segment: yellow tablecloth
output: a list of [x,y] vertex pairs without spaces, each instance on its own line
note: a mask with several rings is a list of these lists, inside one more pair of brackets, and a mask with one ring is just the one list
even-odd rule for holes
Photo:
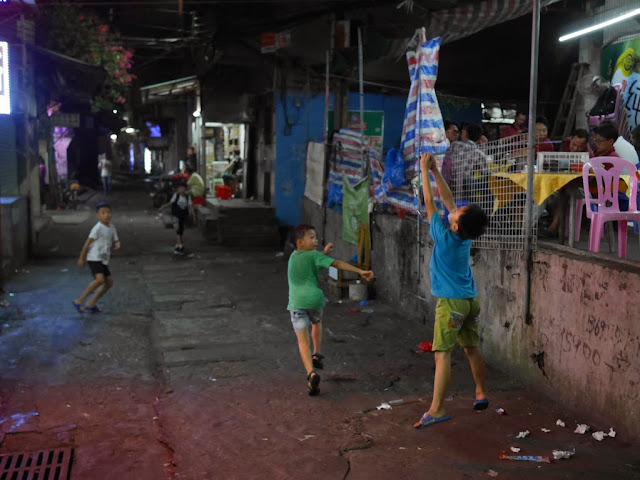
[[[513,196],[517,193],[526,192],[527,182],[527,173],[496,173],[492,174],[489,180],[489,186],[494,197],[494,203],[493,214],[497,209],[506,205],[513,201]],[[535,203],[539,205],[552,194],[576,179],[580,179],[580,185],[582,185],[582,173],[534,173],[533,184],[533,199]],[[629,181],[629,175],[621,175],[620,191],[626,192]]]
[[[496,173],[491,175],[489,182],[489,186],[494,197],[494,214],[497,209],[510,203],[513,199],[514,194],[519,193],[526,192],[527,180],[527,173]],[[535,203],[539,205],[552,194],[574,180],[583,178],[581,173],[564,173],[560,174],[550,173],[534,173],[533,190],[533,198]]]

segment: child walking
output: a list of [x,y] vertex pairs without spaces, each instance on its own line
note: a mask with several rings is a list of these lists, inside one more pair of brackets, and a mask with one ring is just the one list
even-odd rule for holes
[[[424,199],[430,223],[430,234],[434,241],[434,246],[430,263],[431,293],[438,298],[436,308],[433,347],[436,366],[433,397],[430,408],[413,427],[420,428],[448,420],[452,417],[445,412],[443,402],[451,378],[451,353],[457,341],[463,347],[470,364],[476,386],[473,410],[482,410],[487,408],[489,403],[486,394],[486,368],[478,347],[478,319],[480,308],[476,288],[469,263],[471,240],[483,234],[489,220],[481,207],[475,204],[457,208],[453,200],[452,193],[437,167],[435,160],[430,154],[423,154],[420,159]],[[428,171],[432,173],[445,205],[450,212],[448,217],[449,227],[445,226],[434,203]]]
[[[99,203],[96,208],[96,214],[99,221],[92,229],[81,251],[77,264],[82,269],[87,262],[94,279],[77,299],[72,302],[75,308],[80,312],[87,311],[93,313],[101,312],[96,302],[113,286],[113,280],[108,266],[112,249],[117,250],[121,247],[115,227],[111,225],[112,211],[110,205],[106,203]],[[85,300],[95,291],[91,299],[84,305]]]
[[[323,307],[326,301],[323,291],[318,287],[318,274],[321,269],[332,266],[339,269],[358,273],[363,279],[368,281],[372,279],[374,275],[372,271],[365,271],[347,263],[327,256],[333,247],[332,243],[327,244],[323,252],[316,250],[318,243],[314,227],[309,225],[298,225],[293,232],[296,249],[289,258],[288,267],[289,301],[287,308],[290,312],[291,319],[297,338],[300,355],[307,375],[307,383],[308,393],[311,397],[319,394],[320,377],[313,368],[322,369],[324,365],[322,361],[324,357],[321,353]],[[311,326],[311,337],[308,331]],[[311,348],[313,342],[313,355]]]
[[176,244],[174,248],[174,254],[183,256],[184,252],[183,240],[182,238],[184,230],[184,224],[188,213],[190,213],[193,218],[194,212],[191,198],[187,193],[187,187],[186,183],[182,182],[176,186],[176,191],[168,203],[160,207],[159,211],[171,206],[173,226],[176,232]]

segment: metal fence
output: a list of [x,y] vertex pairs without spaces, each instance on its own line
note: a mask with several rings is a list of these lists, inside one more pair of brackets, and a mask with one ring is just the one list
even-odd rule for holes
[[525,244],[524,217],[526,197],[526,190],[512,180],[526,180],[526,173],[522,173],[526,166],[527,156],[527,135],[518,135],[479,145],[468,142],[455,142],[445,156],[443,164],[443,174],[449,181],[457,207],[472,203],[479,204],[490,216],[489,226],[485,234],[474,242],[476,248],[511,250],[523,250]]
[[539,215],[545,211],[547,203],[563,193],[566,187],[581,184],[582,165],[589,158],[587,153],[541,152],[537,154],[533,172],[527,172],[527,134],[522,134],[479,145],[471,143],[455,142],[445,156],[442,167],[443,175],[448,179],[457,207],[472,203],[478,204],[490,215],[490,224],[485,234],[473,243],[476,248],[508,250],[524,250],[526,241],[525,220],[528,180],[528,176],[533,175],[533,200],[532,243],[537,244]]

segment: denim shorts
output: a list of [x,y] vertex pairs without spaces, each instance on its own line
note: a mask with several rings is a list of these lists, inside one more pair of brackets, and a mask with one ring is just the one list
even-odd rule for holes
[[290,315],[294,330],[297,332],[306,328],[308,329],[312,324],[317,324],[322,321],[323,311],[322,309],[316,309],[312,310],[308,309],[299,309],[297,310],[290,310]]

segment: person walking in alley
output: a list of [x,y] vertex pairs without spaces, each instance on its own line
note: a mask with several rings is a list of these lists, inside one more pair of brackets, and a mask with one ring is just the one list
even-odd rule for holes
[[168,203],[160,207],[159,212],[170,206],[172,210],[172,220],[173,226],[176,232],[176,244],[174,248],[174,254],[179,255],[184,255],[183,237],[185,221],[188,213],[193,217],[194,215],[193,204],[191,198],[187,193],[187,186],[183,181],[176,186],[176,191]]
[[[443,402],[451,378],[451,353],[457,341],[463,347],[469,361],[476,386],[473,410],[485,410],[489,404],[486,394],[486,368],[478,347],[478,319],[480,308],[475,284],[469,263],[471,241],[483,234],[488,222],[488,218],[484,211],[476,203],[457,209],[451,191],[436,165],[435,159],[429,154],[423,154],[420,160],[424,199],[430,223],[430,235],[434,241],[434,245],[430,264],[431,292],[437,299],[434,327],[434,337],[432,349],[435,353],[436,367],[432,402],[429,409],[413,427],[420,428],[451,419],[450,415],[445,412]],[[429,176],[430,170],[439,189],[443,201],[449,212],[449,228],[445,226],[434,203]]]
[[[86,260],[94,279],[77,299],[71,302],[79,312],[87,311],[91,313],[101,312],[96,302],[113,286],[113,280],[108,266],[112,249],[117,250],[121,247],[115,227],[111,225],[112,211],[110,205],[106,203],[99,203],[96,208],[96,214],[99,221],[92,229],[82,249],[77,263],[80,268],[84,267]],[[84,305],[85,300],[94,292],[95,292],[90,300]]]
[[[316,250],[318,243],[314,227],[309,225],[298,225],[293,232],[296,249],[289,259],[288,268],[289,301],[287,306],[298,342],[299,352],[307,374],[308,395],[313,396],[319,394],[320,375],[313,368],[322,369],[324,357],[321,353],[322,325],[323,308],[326,300],[323,292],[318,286],[318,274],[320,269],[332,266],[338,269],[358,273],[364,280],[369,281],[375,276],[371,270],[366,271],[341,260],[336,260],[328,256],[333,247],[332,243],[327,244],[323,252]],[[308,331],[311,326],[311,337]],[[313,355],[311,348],[313,342]]]
[[106,154],[100,154],[98,166],[101,171],[101,176],[105,197],[108,197],[111,193],[112,162],[107,158]]

